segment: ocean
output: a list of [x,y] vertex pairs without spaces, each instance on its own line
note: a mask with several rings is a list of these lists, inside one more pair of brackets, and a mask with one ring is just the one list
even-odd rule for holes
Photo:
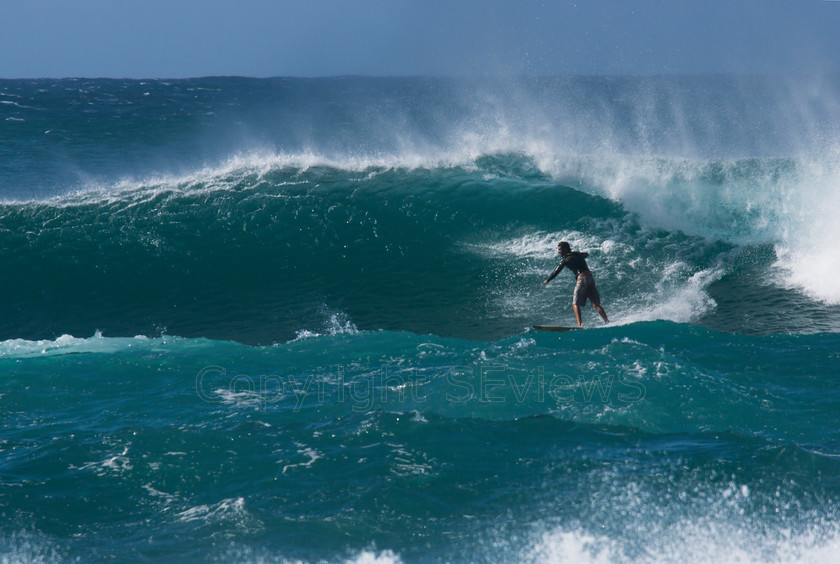
[[[838,562],[840,555],[840,207],[840,77],[655,77],[388,78],[127,80],[85,79],[0,80],[0,472],[0,562],[616,562]],[[590,306],[583,307],[583,331],[537,333],[533,324],[573,325],[571,274],[565,271],[545,287],[560,239],[587,253],[610,323],[605,325]]]

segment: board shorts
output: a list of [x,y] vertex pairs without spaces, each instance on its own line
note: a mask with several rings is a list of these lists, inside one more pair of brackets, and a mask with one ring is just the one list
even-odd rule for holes
[[595,284],[594,277],[588,273],[581,273],[577,278],[573,298],[573,304],[579,306],[585,305],[587,298],[595,306],[600,306],[600,296]]

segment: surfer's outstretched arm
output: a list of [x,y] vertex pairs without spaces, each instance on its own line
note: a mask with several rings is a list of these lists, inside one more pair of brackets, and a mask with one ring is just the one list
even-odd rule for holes
[[543,283],[544,285],[546,284],[555,278],[563,268],[565,264],[564,262],[561,262]]

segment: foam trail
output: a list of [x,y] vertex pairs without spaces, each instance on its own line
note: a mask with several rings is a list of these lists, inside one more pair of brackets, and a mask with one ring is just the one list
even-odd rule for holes
[[[617,314],[610,319],[614,323],[623,324],[659,320],[673,321],[679,323],[689,323],[706,314],[718,305],[709,295],[707,289],[710,284],[721,278],[723,271],[717,268],[700,271],[690,275],[686,275],[680,265],[673,265],[667,268],[662,280],[654,287],[654,293],[634,304],[621,304]],[[673,272],[682,272],[675,278],[671,276]]]

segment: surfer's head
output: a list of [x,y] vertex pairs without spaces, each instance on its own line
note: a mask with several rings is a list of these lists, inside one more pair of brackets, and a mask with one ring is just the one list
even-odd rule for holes
[[561,256],[565,256],[571,252],[571,249],[569,243],[564,241],[561,241],[558,245],[558,252]]

